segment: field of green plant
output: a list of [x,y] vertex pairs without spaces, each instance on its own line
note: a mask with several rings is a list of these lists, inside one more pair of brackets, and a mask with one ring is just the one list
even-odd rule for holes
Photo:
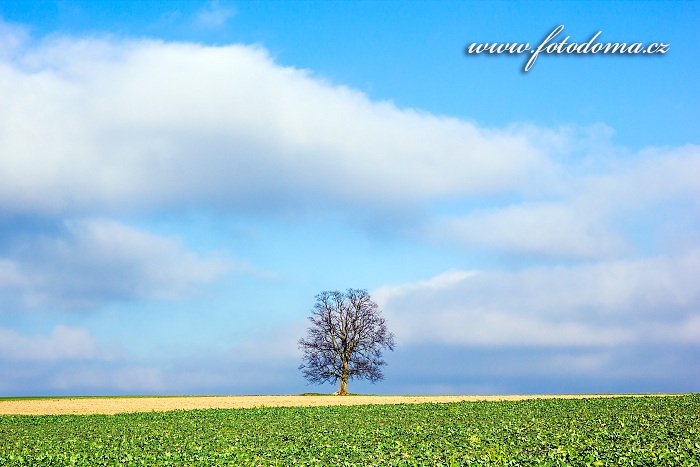
[[550,399],[492,402],[471,402],[436,404],[233,409],[221,409],[106,415],[0,416],[0,466],[258,466],[279,465],[338,466],[431,465],[644,466],[700,466],[700,394],[674,397],[625,397],[601,399]]

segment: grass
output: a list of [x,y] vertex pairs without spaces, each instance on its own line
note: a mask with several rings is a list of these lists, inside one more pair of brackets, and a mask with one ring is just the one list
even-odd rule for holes
[[273,407],[246,409],[217,409],[108,415],[0,416],[0,466],[142,466],[281,466],[294,465],[317,466],[427,465],[444,466],[472,465],[604,466],[625,465],[700,466],[700,394],[669,397],[629,397],[585,399],[536,399],[512,401],[313,407]]

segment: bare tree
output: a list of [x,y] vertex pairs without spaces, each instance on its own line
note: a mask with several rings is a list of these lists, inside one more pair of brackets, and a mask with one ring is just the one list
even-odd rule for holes
[[388,331],[385,322],[376,303],[372,301],[366,290],[358,289],[349,289],[344,293],[333,291],[324,291],[316,296],[316,302],[309,318],[311,325],[307,332],[307,337],[298,341],[299,348],[303,351],[303,362],[299,367],[306,379],[315,384],[340,381],[339,395],[347,395],[347,384],[350,379],[367,379],[374,383],[385,378],[380,368],[387,363],[382,359],[382,349],[394,350],[394,335]]

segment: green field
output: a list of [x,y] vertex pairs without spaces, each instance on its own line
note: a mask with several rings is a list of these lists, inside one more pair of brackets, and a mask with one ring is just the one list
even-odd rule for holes
[[675,397],[627,397],[596,399],[543,399],[515,401],[401,405],[387,405],[199,410],[108,415],[0,416],[0,466],[232,466],[309,465],[320,466],[421,465],[654,466],[700,466],[700,394]]

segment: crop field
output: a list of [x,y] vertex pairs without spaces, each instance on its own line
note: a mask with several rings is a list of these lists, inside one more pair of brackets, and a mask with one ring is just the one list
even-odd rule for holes
[[295,465],[318,466],[426,465],[433,466],[492,465],[583,466],[700,466],[700,394],[683,396],[564,399],[557,398],[508,401],[305,407],[262,407],[242,409],[213,409],[131,413],[110,415],[0,415],[0,466],[280,466]]

